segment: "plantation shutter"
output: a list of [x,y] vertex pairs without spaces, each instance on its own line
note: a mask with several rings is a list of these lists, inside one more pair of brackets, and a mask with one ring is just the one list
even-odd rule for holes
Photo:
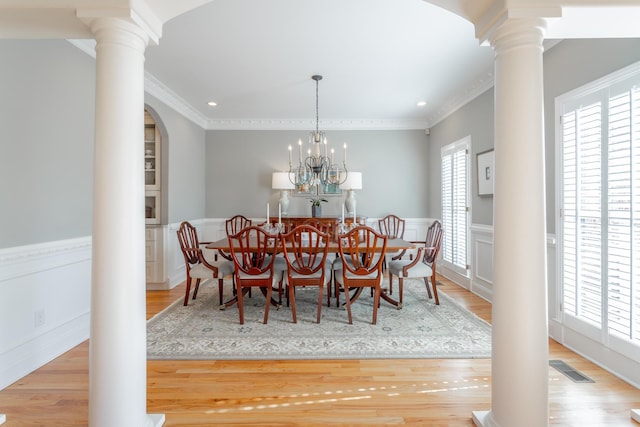
[[562,267],[563,312],[605,332],[604,339],[611,347],[623,350],[630,343],[640,344],[640,88],[628,84],[602,90],[598,100],[594,101],[595,96],[585,97],[591,101],[576,106],[563,113],[561,132],[562,177],[561,181]]
[[[634,289],[633,278],[638,278],[640,257],[640,206],[640,160],[640,90],[632,89],[609,97],[608,122],[608,205],[607,250],[608,258],[607,275],[608,279],[607,300],[608,330],[611,335],[640,342],[640,293],[638,289]],[[635,288],[640,287],[636,281]]]
[[442,148],[441,154],[442,212],[443,238],[441,251],[443,255],[443,260],[452,268],[462,274],[467,275],[467,247],[468,211],[467,207],[468,193],[468,150],[469,142],[467,138]]

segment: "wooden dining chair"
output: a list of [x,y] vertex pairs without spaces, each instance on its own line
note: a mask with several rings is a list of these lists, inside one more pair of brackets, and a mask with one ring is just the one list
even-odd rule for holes
[[[390,239],[404,239],[405,224],[405,220],[393,214],[389,214],[382,218],[378,219],[378,227],[379,231]],[[389,253],[387,253],[383,260],[383,271],[385,271],[389,261],[394,260],[401,259],[405,253],[405,250]],[[390,287],[390,293],[392,293],[392,289]]]
[[222,260],[210,262],[205,259],[201,246],[209,242],[199,242],[196,229],[193,225],[186,221],[182,222],[177,231],[177,235],[180,247],[185,261],[186,275],[186,288],[183,306],[187,306],[192,282],[196,278],[192,299],[196,299],[201,280],[212,279],[218,279],[218,288],[220,304],[223,305],[223,278],[232,274],[234,269],[233,262],[226,260]]
[[[376,324],[378,307],[380,303],[381,283],[383,278],[382,267],[382,261],[385,255],[388,237],[367,226],[358,226],[345,233],[338,235],[338,244],[339,254],[342,261],[341,275],[338,275],[336,282],[336,298],[339,299],[339,288],[337,284],[341,284],[344,290],[349,324],[352,324],[351,303],[356,300],[364,288],[372,288],[374,292],[373,311],[373,317],[372,324]],[[356,290],[355,294],[351,295],[352,288]]]
[[[302,224],[310,225],[322,232],[329,234],[329,241],[335,241],[335,238],[337,230],[337,222],[335,221],[322,220],[317,218],[306,219]],[[334,279],[333,278],[334,271],[333,266],[333,262],[339,258],[337,252],[328,255],[326,262],[330,268],[329,280],[333,283]],[[327,306],[330,306],[330,302],[332,297],[332,286],[327,286]]]
[[235,279],[237,301],[239,312],[240,324],[244,324],[244,309],[243,296],[245,288],[259,287],[266,297],[266,303],[263,323],[267,324],[270,304],[280,305],[272,299],[272,291],[274,284],[279,284],[278,294],[281,294],[282,274],[274,269],[275,259],[279,244],[279,239],[265,232],[262,228],[255,226],[244,227],[238,233],[228,236],[231,257],[235,265],[234,279]]
[[[243,229],[252,225],[252,220],[241,215],[236,215],[226,220],[225,221],[225,225],[226,233],[227,237],[238,233]],[[230,253],[226,251],[220,250],[217,252],[224,258],[230,261],[233,261]]]
[[329,237],[329,233],[323,232],[310,225],[301,225],[296,227],[288,233],[280,235],[284,255],[287,265],[287,298],[291,305],[293,322],[297,324],[297,318],[295,294],[295,288],[299,286],[318,286],[317,323],[320,323],[322,307],[323,292],[326,284],[330,282],[331,274],[331,265],[327,263]]
[[424,247],[419,247],[417,255],[414,260],[395,260],[390,262],[388,270],[389,272],[389,287],[392,287],[393,276],[397,276],[399,280],[399,307],[401,307],[403,299],[403,278],[423,278],[427,289],[428,297],[432,298],[431,292],[428,279],[430,278],[436,305],[439,305],[439,302],[436,283],[436,262],[441,246],[443,233],[441,221],[435,220],[427,230]]

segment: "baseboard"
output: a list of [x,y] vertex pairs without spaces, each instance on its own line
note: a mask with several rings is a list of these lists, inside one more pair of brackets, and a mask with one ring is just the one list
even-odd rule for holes
[[1,390],[61,355],[89,338],[90,322],[90,314],[86,313],[39,336],[0,355],[0,390]]

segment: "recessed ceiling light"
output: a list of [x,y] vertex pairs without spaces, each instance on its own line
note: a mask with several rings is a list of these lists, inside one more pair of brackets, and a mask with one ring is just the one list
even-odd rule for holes
[[211,101],[207,103],[209,106],[217,106],[217,103],[213,101]]
[[418,107],[421,107],[426,105],[428,103],[425,101],[419,101],[417,104]]

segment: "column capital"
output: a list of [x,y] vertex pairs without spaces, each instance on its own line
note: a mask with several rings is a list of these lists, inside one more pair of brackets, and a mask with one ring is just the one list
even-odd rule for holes
[[98,17],[90,20],[89,24],[96,41],[96,52],[103,43],[111,43],[129,47],[135,49],[143,54],[149,41],[148,34],[142,29],[134,23],[126,19],[114,17]]
[[109,28],[127,30],[138,35],[145,40],[145,47],[149,41],[157,45],[162,34],[162,23],[158,17],[148,8],[115,8],[111,9],[101,8],[78,8],[76,11],[76,16],[91,28],[92,33],[96,35],[97,31]]
[[476,36],[482,43],[486,43],[498,29],[507,21],[520,18],[538,18],[543,19],[560,18],[562,15],[562,7],[554,1],[549,1],[534,3],[529,0],[491,0],[483,12],[477,15],[472,21],[475,28]]
[[546,22],[543,18],[531,17],[520,17],[518,18],[509,18],[503,22],[492,31],[488,38],[492,47],[497,54],[513,48],[528,46],[543,49],[544,36],[546,29]]

